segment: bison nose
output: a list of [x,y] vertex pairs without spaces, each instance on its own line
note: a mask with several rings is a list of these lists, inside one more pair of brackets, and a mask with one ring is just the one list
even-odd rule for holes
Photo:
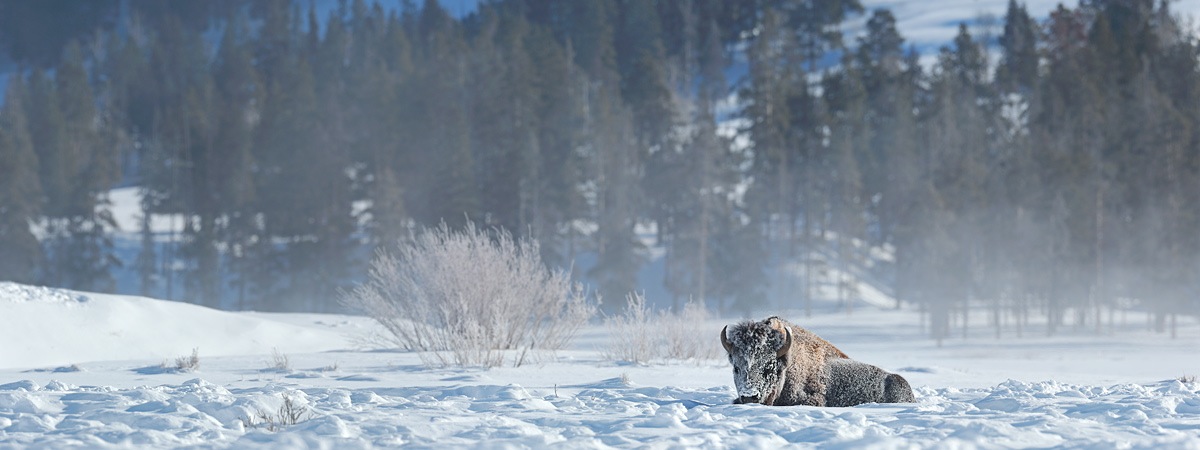
[[759,397],[755,396],[740,396],[739,398],[735,399],[734,404],[744,404],[759,403]]

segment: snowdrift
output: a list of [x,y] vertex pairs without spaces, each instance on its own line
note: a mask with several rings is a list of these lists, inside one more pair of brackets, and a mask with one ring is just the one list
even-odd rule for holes
[[123,360],[159,360],[189,355],[195,348],[203,356],[270,354],[276,348],[281,352],[317,352],[351,347],[344,333],[272,321],[264,317],[225,312],[189,304],[140,297],[86,293],[0,282],[0,368],[39,368],[70,365],[94,361]]

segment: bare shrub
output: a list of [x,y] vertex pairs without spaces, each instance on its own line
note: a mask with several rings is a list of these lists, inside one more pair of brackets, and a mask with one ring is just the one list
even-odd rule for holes
[[514,239],[506,230],[488,234],[469,223],[463,231],[452,231],[444,224],[434,229],[427,229],[392,251],[380,250],[372,262],[367,282],[341,297],[344,306],[363,311],[386,328],[401,347],[419,352],[426,365],[499,366],[507,361],[519,366],[532,350],[554,350],[564,347],[596,311],[580,285],[571,282],[565,270],[551,271],[542,263],[538,243],[531,239]]
[[605,325],[610,334],[609,346],[604,350],[604,357],[611,360],[631,362],[641,364],[647,363],[657,356],[659,344],[655,336],[655,314],[647,308],[643,294],[634,292],[627,295],[625,307],[619,315],[606,318]]
[[175,369],[179,372],[193,372],[199,369],[200,365],[200,361],[198,355],[198,348],[193,348],[192,352],[190,356],[182,356],[175,359]]
[[1179,377],[1176,379],[1182,383],[1194,383],[1197,381],[1197,377],[1194,375],[1184,375]]
[[708,309],[701,302],[689,301],[681,310],[673,313],[663,311],[659,317],[662,342],[661,356],[668,359],[713,359],[720,356],[721,349],[717,340],[708,334],[698,332],[697,326],[706,322],[710,317]]
[[604,356],[611,360],[644,364],[656,359],[711,359],[720,355],[715,339],[703,333],[697,333],[696,327],[709,319],[709,313],[701,302],[688,302],[679,312],[663,311],[656,313],[646,306],[644,295],[638,293],[632,293],[627,296],[626,306],[619,315],[606,318],[605,325],[611,336]]
[[288,356],[279,352],[277,348],[272,348],[272,365],[270,369],[281,372],[291,372],[291,365]]
[[278,431],[285,427],[297,424],[311,417],[311,412],[307,406],[303,405],[297,401],[290,395],[284,394],[282,403],[280,407],[276,412],[272,413],[262,409],[258,409],[255,415],[251,417],[245,417],[240,420],[245,428],[255,428],[262,427],[269,431],[273,432]]

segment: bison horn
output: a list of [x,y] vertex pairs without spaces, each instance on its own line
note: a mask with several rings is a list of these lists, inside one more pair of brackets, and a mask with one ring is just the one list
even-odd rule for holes
[[733,349],[733,345],[731,343],[728,339],[726,334],[727,326],[725,326],[721,332],[721,341],[723,346],[728,353],[732,353]]
[[792,343],[792,334],[790,330],[790,327],[784,326],[783,331],[784,339],[782,344],[777,351],[777,357],[782,358],[787,354],[789,350]]

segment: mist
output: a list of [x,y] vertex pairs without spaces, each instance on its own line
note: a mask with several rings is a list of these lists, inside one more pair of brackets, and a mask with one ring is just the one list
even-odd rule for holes
[[[1,37],[7,82],[0,119],[0,279],[76,289],[148,295],[227,309],[339,312],[338,294],[363,280],[372,254],[433,226],[499,228],[539,241],[544,262],[586,282],[610,312],[635,290],[659,308],[678,308],[695,299],[726,316],[854,310],[868,305],[918,310],[926,333],[938,341],[985,330],[996,335],[1053,334],[1065,330],[1111,333],[1148,327],[1166,334],[1199,311],[1200,197],[1200,44],[1181,18],[1155,1],[1096,1],[1035,18],[1013,1],[992,32],[965,25],[936,51],[909,42],[890,10],[866,10],[859,1],[575,1],[529,0],[381,5],[360,0],[332,3],[274,2],[61,2],[47,11],[19,2],[0,2],[5,20],[76,17],[40,31],[14,27]],[[849,22],[863,23],[857,35],[840,32]],[[821,14],[800,14],[800,3],[821,8]],[[114,202],[117,186],[137,192]]]

